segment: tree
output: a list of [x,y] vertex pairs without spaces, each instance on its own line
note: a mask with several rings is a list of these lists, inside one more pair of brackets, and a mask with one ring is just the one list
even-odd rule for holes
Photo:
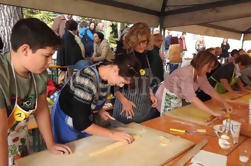
[[111,33],[109,38],[109,42],[114,46],[117,45],[117,41],[120,39],[121,33],[121,32],[128,27],[128,24],[124,23],[120,23],[114,22],[111,24],[111,30],[112,28]]
[[33,9],[23,8],[23,12],[24,18],[37,18],[42,21],[46,23],[50,28],[51,26],[52,25],[55,18],[57,14],[53,12],[44,11]]
[[22,9],[23,8],[11,6],[5,5],[1,5],[0,3],[0,34],[4,44],[3,52],[6,52],[10,51],[10,42],[11,30],[15,23],[22,18],[23,18]]

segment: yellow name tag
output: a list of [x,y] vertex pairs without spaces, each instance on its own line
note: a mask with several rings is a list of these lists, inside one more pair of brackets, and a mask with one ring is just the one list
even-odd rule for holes
[[17,110],[14,112],[14,117],[16,121],[21,121],[25,119],[25,113],[23,111]]

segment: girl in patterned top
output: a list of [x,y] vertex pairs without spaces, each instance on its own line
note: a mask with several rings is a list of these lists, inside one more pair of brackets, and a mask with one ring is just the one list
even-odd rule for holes
[[110,85],[116,85],[121,87],[125,84],[129,84],[131,79],[139,70],[139,64],[136,58],[132,55],[128,55],[116,59],[112,62],[103,63],[95,65],[90,66],[82,69],[75,74],[61,91],[57,102],[53,109],[52,114],[52,125],[54,137],[57,142],[66,143],[81,138],[88,136],[89,134],[110,137],[115,140],[121,141],[125,141],[129,143],[133,142],[133,137],[127,133],[114,131],[103,128],[94,123],[95,119],[93,115],[93,111],[98,111],[101,117],[106,120],[112,117],[106,111],[102,110],[102,107],[105,102],[106,97],[109,93],[109,89]]

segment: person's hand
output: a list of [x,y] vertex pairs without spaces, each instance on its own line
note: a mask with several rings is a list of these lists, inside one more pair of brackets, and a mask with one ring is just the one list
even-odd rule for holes
[[60,144],[55,144],[54,142],[54,144],[48,147],[48,150],[54,154],[56,154],[67,155],[72,154],[72,150],[66,145]]
[[224,117],[225,116],[225,112],[223,111],[214,111],[213,110],[212,115],[217,117],[220,118]]
[[118,141],[127,142],[129,144],[131,144],[134,140],[134,138],[130,135],[124,132],[114,131],[112,131],[112,133],[111,138]]
[[244,90],[246,92],[251,93],[251,91],[250,87],[245,87]]
[[234,91],[230,92],[230,93],[232,97],[233,98],[237,98],[242,96],[242,95],[241,91]]
[[155,108],[158,106],[158,102],[156,97],[154,95],[150,95],[150,98],[152,103],[152,107]]
[[119,114],[123,114],[124,111],[128,120],[129,119],[133,117],[134,116],[134,112],[133,109],[137,107],[136,106],[132,101],[125,99],[122,103],[123,107],[122,108],[122,112]]
[[99,114],[101,117],[101,118],[105,120],[105,121],[109,119],[114,119],[107,111],[103,110],[102,109],[99,113]]

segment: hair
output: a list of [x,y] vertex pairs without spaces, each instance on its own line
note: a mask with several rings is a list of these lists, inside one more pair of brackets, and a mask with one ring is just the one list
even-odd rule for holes
[[[89,24],[89,29],[92,33],[93,35],[96,31],[95,28],[96,30],[96,25],[94,21],[90,21]],[[94,28],[92,29],[90,29],[90,25],[93,23],[94,24]]]
[[67,30],[74,31],[78,29],[78,23],[76,21],[72,20],[68,20],[65,24],[65,29]]
[[220,56],[222,53],[222,48],[220,47],[216,47],[215,50],[215,54],[216,56]]
[[79,25],[80,28],[87,27],[88,25],[89,24],[85,21],[82,21]]
[[228,39],[227,38],[223,38],[222,43],[223,44],[225,39],[226,39],[226,43],[228,43]]
[[100,32],[94,32],[98,35],[99,39],[101,39],[102,42],[104,38],[104,34]]
[[211,53],[207,51],[201,51],[192,59],[191,64],[197,71],[200,71],[204,65],[205,66],[206,64],[210,64],[210,65],[214,63],[214,67],[218,66],[217,65],[217,57],[215,56]]
[[210,53],[213,54],[212,52],[214,51],[215,53],[215,48],[212,47],[205,50],[206,51]]
[[126,49],[128,53],[129,53],[133,52],[135,48],[139,43],[142,37],[145,36],[146,36],[148,42],[146,50],[152,50],[153,46],[153,43],[151,34],[149,26],[145,23],[143,23],[139,22],[139,23],[134,24],[125,35],[125,37],[123,41],[123,45],[124,49]]
[[173,44],[179,44],[179,42],[178,37],[171,37],[170,45]]
[[246,54],[245,50],[241,48],[241,49],[238,50],[239,55],[241,55]]
[[239,51],[237,49],[233,49],[230,54],[233,58],[234,55],[238,55],[237,56],[239,55]]
[[140,63],[136,57],[132,54],[129,54],[125,55],[116,55],[113,64],[118,66],[119,70],[119,75],[123,77],[129,77],[140,76],[139,71],[141,67]]
[[24,44],[28,44],[33,52],[36,52],[36,50],[47,47],[51,47],[56,48],[60,46],[60,40],[59,36],[57,36],[51,28],[50,28],[43,22],[38,19],[34,18],[25,18],[27,19],[22,19],[17,22],[12,29],[11,38],[11,42],[12,50],[16,52],[20,46]]
[[239,63],[243,66],[250,66],[251,64],[251,56],[250,58],[248,54],[241,54],[243,55],[239,55],[239,56],[235,58],[235,63]]

